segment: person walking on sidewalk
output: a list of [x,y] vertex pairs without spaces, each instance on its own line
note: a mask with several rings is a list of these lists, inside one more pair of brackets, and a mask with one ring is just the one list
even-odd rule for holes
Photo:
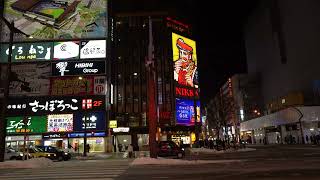
[[129,158],[132,158],[133,154],[133,148],[132,144],[129,144],[128,148],[128,152]]

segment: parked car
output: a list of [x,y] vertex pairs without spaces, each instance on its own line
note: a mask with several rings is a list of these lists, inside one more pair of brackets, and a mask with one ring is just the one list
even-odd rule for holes
[[175,142],[171,141],[161,141],[158,143],[158,147],[157,154],[158,156],[163,157],[173,156],[178,158],[182,158],[186,155],[185,154],[184,148],[178,146]]
[[[22,160],[23,158],[23,152],[21,152],[11,148],[6,148],[5,150],[5,154],[4,159],[7,160]],[[29,158],[31,158],[31,154],[29,154]]]
[[63,161],[67,161],[67,160],[71,159],[71,154],[67,152],[65,152],[62,150],[56,147],[52,146],[35,146],[45,152],[52,153],[56,154],[56,159],[60,161],[65,160]]
[[38,148],[34,147],[29,147],[27,151],[27,152],[31,154],[31,157],[37,158],[44,157],[52,160],[56,160],[57,158],[56,159],[56,155],[55,153],[51,153],[45,152]]

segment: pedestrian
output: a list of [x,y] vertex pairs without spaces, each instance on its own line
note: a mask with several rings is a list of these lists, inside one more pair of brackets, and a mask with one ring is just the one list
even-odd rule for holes
[[132,144],[129,144],[128,148],[128,152],[129,158],[132,158],[133,152],[133,148]]
[[309,138],[307,134],[306,137],[306,142],[308,145]]
[[88,154],[90,151],[90,145],[88,144],[86,144],[86,150]]

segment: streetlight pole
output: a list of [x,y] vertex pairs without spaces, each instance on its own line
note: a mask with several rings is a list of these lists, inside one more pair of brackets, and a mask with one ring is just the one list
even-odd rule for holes
[[83,79],[83,77],[79,77],[79,80],[83,80],[85,85],[85,95],[84,102],[85,100],[84,107],[84,146],[83,150],[84,148],[83,156],[86,157],[87,155],[87,106],[88,108],[87,101],[88,87],[88,83],[87,79]]

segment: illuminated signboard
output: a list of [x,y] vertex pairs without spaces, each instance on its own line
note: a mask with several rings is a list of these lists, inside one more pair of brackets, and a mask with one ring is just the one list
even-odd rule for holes
[[[190,125],[194,125],[195,121],[194,105],[194,101],[193,100],[178,98],[176,98],[176,124],[189,126]],[[200,122],[200,103],[201,102],[197,101],[197,122]]]
[[192,89],[180,87],[175,87],[175,92],[176,96],[189,97],[199,97],[199,90],[197,89]]
[[173,52],[174,70],[174,80],[180,85],[193,87],[197,87],[198,83],[197,66],[196,43],[192,40],[179,35],[174,33],[172,33],[172,48]]
[[[106,129],[106,120],[105,113],[103,112],[90,112],[92,113],[87,113],[86,128],[89,131],[95,131],[99,130],[101,131]],[[85,129],[85,117],[84,113],[80,113],[80,112],[75,114],[75,119],[74,130],[77,131],[84,131]]]
[[47,118],[46,116],[35,116],[27,117],[27,119],[26,126],[25,126],[23,121],[23,117],[22,116],[20,117],[7,117],[7,120],[6,131],[8,134],[23,133],[25,132],[30,133],[41,133],[46,132],[46,128]]
[[74,59],[79,57],[79,41],[69,41],[67,42],[54,42],[54,55],[53,59],[57,60],[68,59]]
[[94,75],[105,74],[106,72],[105,68],[106,66],[105,61],[87,61],[85,62],[64,62],[52,63],[52,75],[54,76],[58,76],[77,75]]
[[73,130],[73,114],[56,114],[54,115],[48,115],[47,131],[50,132],[72,132]]
[[[50,42],[43,42],[35,43],[28,43],[14,44],[12,47],[12,62],[25,62],[39,60],[49,60],[51,59],[52,49],[52,43]],[[9,45],[7,44],[2,44],[1,47],[1,51],[0,62],[7,62],[8,60],[9,49]]]
[[[4,17],[10,22],[14,20],[16,28],[25,33],[34,37],[33,39],[41,40],[48,39],[65,39],[88,38],[92,38],[107,37],[107,0],[92,1],[70,0],[35,0],[31,1],[21,0],[7,0],[4,4]],[[10,32],[3,22],[4,34]],[[22,36],[17,39],[24,40],[28,39],[24,36]],[[2,38],[7,41],[9,37],[3,36]]]
[[8,115],[24,114],[29,115],[35,115],[53,113],[64,113],[82,111],[84,108],[90,111],[105,110],[105,96],[100,96],[96,95],[94,96],[87,96],[87,98],[76,96],[54,97],[55,96],[49,97],[51,96],[45,97],[34,97],[18,98],[20,97],[14,98],[10,98],[8,103],[7,110]]
[[117,127],[119,128],[115,128],[111,129],[114,130],[112,131],[117,133],[120,132],[129,132],[130,130],[130,128],[128,127]]
[[106,40],[90,40],[88,41],[82,41],[81,43],[80,58],[82,59],[99,58],[105,58],[106,56]]
[[117,120],[110,120],[109,123],[109,128],[117,128]]
[[[10,83],[9,91],[10,95],[18,95],[31,96],[40,96],[47,95],[49,94],[49,90],[50,80],[47,78],[50,76],[51,72],[51,67],[50,63],[38,62],[40,63],[36,63],[16,64],[11,66],[11,77],[12,79]],[[0,71],[2,74],[1,73],[0,77],[4,77],[4,73],[6,72],[6,67],[7,66],[3,65],[1,66],[0,67]],[[29,87],[31,91],[29,92],[24,91],[21,88],[22,83]],[[5,84],[0,82],[0,88]]]

